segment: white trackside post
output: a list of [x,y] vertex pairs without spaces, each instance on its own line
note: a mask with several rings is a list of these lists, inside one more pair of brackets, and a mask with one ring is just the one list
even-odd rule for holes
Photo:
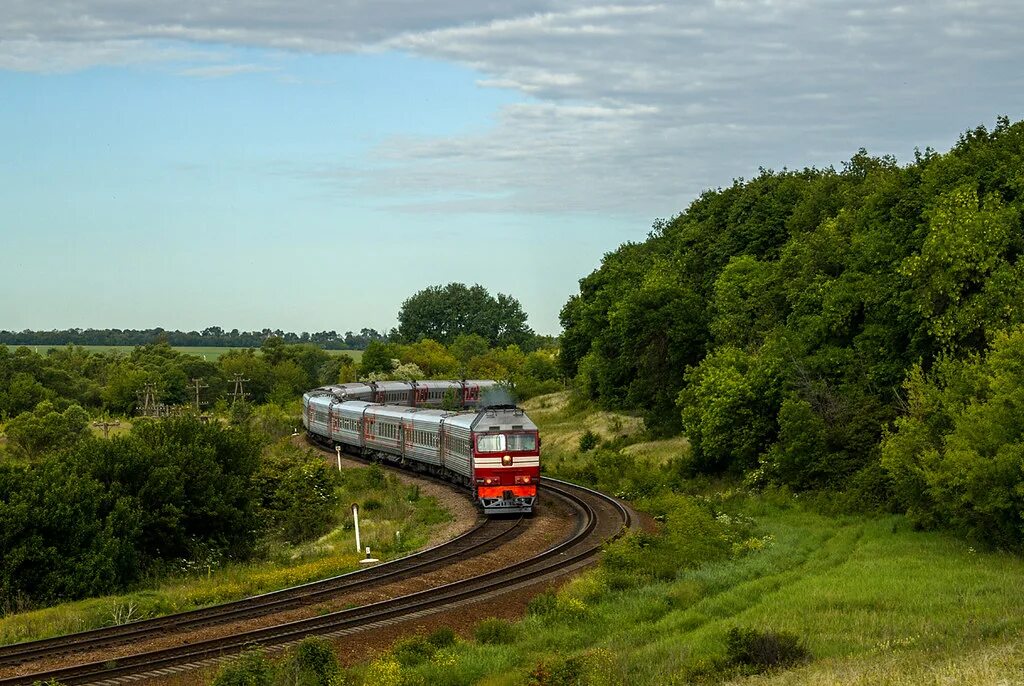
[[338,471],[341,471],[341,465],[340,458],[341,446],[339,445],[335,447],[337,458],[337,467]]
[[358,516],[358,504],[353,503],[352,509],[355,533],[355,544],[357,553],[362,552],[362,549],[360,539],[359,523]]

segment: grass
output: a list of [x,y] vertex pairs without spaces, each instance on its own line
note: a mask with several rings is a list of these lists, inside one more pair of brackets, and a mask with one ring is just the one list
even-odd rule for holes
[[[211,361],[215,361],[230,350],[239,348],[204,346],[172,346],[173,349],[179,352],[200,356]],[[81,347],[92,353],[113,353],[128,354],[135,349],[135,346],[118,346],[86,345]],[[327,350],[328,354],[335,355],[348,354],[356,362],[360,362],[363,352],[360,350]],[[25,346],[38,353],[45,355],[49,349],[59,348],[59,346],[45,345],[31,345]],[[6,345],[9,349],[13,350],[20,346]]]
[[[482,640],[461,642],[419,666],[402,666],[386,654],[374,664],[349,671],[356,684],[382,671],[398,672],[404,683],[510,686],[525,684],[775,684],[1024,684],[1024,559],[1006,553],[979,551],[946,534],[914,531],[903,517],[830,516],[798,497],[780,493],[746,493],[732,484],[689,484],[688,502],[711,504],[718,522],[733,520],[753,521],[755,545],[733,546],[731,555],[680,562],[668,577],[622,589],[605,564],[572,580],[555,595],[533,600],[533,611],[497,642]],[[527,410],[543,431],[546,459],[575,463],[589,457],[569,455],[581,432],[609,426],[615,416],[574,408],[562,394],[531,400]],[[729,631],[737,629],[798,638],[811,658],[793,667],[762,672],[726,660]],[[656,467],[687,448],[684,439],[636,442],[626,448]],[[712,528],[688,529],[683,522],[684,537],[720,535]],[[656,555],[656,546],[640,547],[641,554]],[[633,426],[634,418],[622,416],[620,426]],[[713,549],[692,544],[689,550]]]
[[[449,673],[462,676],[439,683],[469,683],[477,679],[492,686],[525,684],[541,662],[557,671],[569,658],[578,658],[584,671],[596,661],[601,669],[578,683],[651,684],[719,683],[728,678],[734,684],[861,683],[1018,683],[1024,658],[1018,644],[1024,632],[1024,562],[1009,555],[973,552],[960,542],[941,535],[908,531],[899,518],[837,520],[810,512],[795,502],[767,504],[753,497],[739,505],[741,510],[753,514],[773,542],[763,550],[677,572],[676,579],[623,591],[609,591],[601,570],[589,572],[562,588],[555,602],[564,609],[524,619],[508,642],[499,645],[463,643],[447,657]],[[725,655],[727,632],[734,627],[790,632],[804,640],[814,659],[806,665],[765,676],[714,671]],[[429,682],[438,677],[433,665],[407,670],[410,683]]]
[[380,505],[369,511],[362,507],[360,514],[360,530],[363,546],[371,546],[374,556],[384,560],[395,558],[425,545],[434,526],[450,520],[450,516],[432,497],[420,497],[419,492],[376,467],[345,469],[345,485],[340,487],[338,525],[320,539],[300,545],[269,544],[261,561],[228,564],[218,569],[189,569],[176,576],[152,581],[145,587],[130,593],[84,600],[0,618],[0,644],[31,640],[207,606],[347,572],[358,568],[362,554],[355,551],[349,503],[375,501]]

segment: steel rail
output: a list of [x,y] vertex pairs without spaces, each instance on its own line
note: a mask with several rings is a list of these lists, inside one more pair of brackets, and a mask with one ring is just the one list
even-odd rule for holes
[[465,559],[469,553],[483,554],[522,534],[523,518],[499,520],[480,517],[474,527],[450,540],[412,554],[374,566],[258,595],[178,613],[49,638],[0,646],[0,668],[10,667],[53,654],[61,655],[121,644],[154,635],[223,623],[284,610],[317,602],[343,591],[361,590],[436,568],[449,561]]

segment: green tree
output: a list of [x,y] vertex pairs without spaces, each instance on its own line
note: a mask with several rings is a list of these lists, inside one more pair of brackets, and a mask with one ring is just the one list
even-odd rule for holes
[[384,343],[376,341],[371,341],[365,350],[359,365],[359,374],[361,378],[375,373],[388,374],[395,366],[394,361],[396,352],[391,344]]
[[503,294],[493,297],[483,286],[475,285],[470,287],[460,283],[451,283],[446,286],[433,286],[420,291],[404,301],[398,315],[399,322],[398,333],[402,340],[412,342],[427,338],[449,345],[461,334],[477,334],[493,345],[506,346],[510,344],[529,345],[535,336],[527,324],[527,318],[519,302],[511,296]]
[[5,430],[12,446],[18,452],[30,458],[37,457],[43,453],[72,445],[90,435],[88,413],[78,405],[72,405],[59,413],[51,402],[43,401],[31,412],[22,413],[10,421]]
[[960,360],[945,357],[929,375],[916,367],[908,377],[906,385],[910,409],[885,436],[882,445],[882,464],[893,476],[896,495],[917,523],[927,526],[948,526],[976,540],[1019,550],[1024,543],[1024,425],[1020,420],[1024,401],[1024,326],[997,334],[988,354]]

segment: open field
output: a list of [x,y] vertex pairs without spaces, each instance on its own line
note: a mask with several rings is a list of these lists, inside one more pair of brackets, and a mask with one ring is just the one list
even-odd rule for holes
[[[188,354],[197,355],[209,360],[213,361],[234,348],[224,347],[200,346],[195,347],[189,346],[172,346],[174,350]],[[81,347],[91,352],[100,353],[112,353],[129,354],[136,346],[100,346],[86,345]],[[335,355],[346,354],[358,363],[361,359],[363,350],[327,350],[328,354]],[[40,354],[45,354],[48,350],[58,346],[32,345],[27,347]],[[6,345],[12,350],[20,346]]]

